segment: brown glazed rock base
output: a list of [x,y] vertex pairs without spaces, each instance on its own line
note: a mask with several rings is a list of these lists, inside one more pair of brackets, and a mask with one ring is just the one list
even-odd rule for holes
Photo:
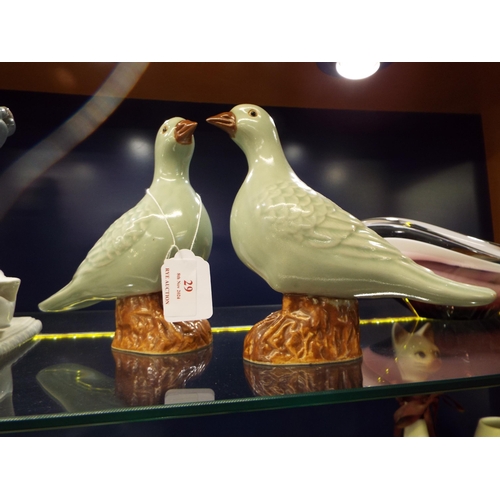
[[147,406],[163,403],[166,390],[177,388],[184,388],[188,381],[201,375],[211,360],[213,345],[193,352],[167,356],[160,356],[144,355],[114,350],[113,355],[116,367],[115,374],[115,394],[129,406]]
[[201,320],[171,323],[166,321],[163,316],[161,292],[150,294],[140,295],[123,298],[116,301],[115,314],[116,329],[111,348],[144,354],[174,354],[193,351],[203,348],[212,343],[212,335],[209,320]]
[[334,363],[309,366],[291,366],[277,365],[271,366],[244,362],[244,369],[246,378],[254,394],[258,396],[272,396],[354,388],[362,387],[363,379],[361,366],[362,360],[358,359],[353,361],[342,363]]
[[254,325],[245,338],[243,356],[245,360],[256,363],[283,365],[343,362],[360,358],[362,354],[359,337],[359,319],[358,302],[354,299],[336,299],[294,294],[283,294],[282,310],[273,313],[260,322]]

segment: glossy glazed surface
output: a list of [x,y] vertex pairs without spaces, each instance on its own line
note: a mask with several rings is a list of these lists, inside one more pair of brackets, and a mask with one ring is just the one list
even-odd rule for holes
[[306,365],[332,363],[343,363],[361,358],[361,351],[359,339],[359,309],[357,299],[336,299],[284,294],[281,310],[273,313],[252,327],[245,339],[242,357],[248,362],[271,365]]
[[172,257],[179,248],[187,248],[207,260],[212,244],[212,229],[208,214],[189,181],[189,167],[194,149],[194,140],[192,136],[196,123],[177,117],[167,120],[158,130],[155,146],[155,165],[153,182],[140,202],[114,222],[97,242],[80,265],[71,281],[67,286],[38,305],[42,311],[58,311],[86,307],[98,301],[156,292],[161,289],[160,268],[168,253]]
[[[0,245],[0,270],[22,279],[22,293],[18,295],[17,310],[26,312],[37,311],[39,303],[66,285],[91,248],[111,224],[143,197],[145,188],[151,184],[155,136],[167,116],[183,116],[199,123],[195,133],[196,146],[190,167],[190,181],[208,211],[214,231],[214,242],[209,260],[212,278],[214,306],[238,306],[279,303],[282,297],[238,259],[231,244],[228,221],[234,198],[245,177],[248,163],[240,148],[219,129],[206,123],[206,118],[228,109],[222,104],[126,99],[92,135],[25,188],[0,223],[0,241],[9,241],[10,245]],[[271,107],[265,108],[276,122],[284,151],[294,170],[305,183],[360,219],[382,214],[401,214],[488,240],[493,238],[480,116],[433,113],[400,113]],[[18,187],[17,178],[25,179],[34,163],[28,160],[40,142],[86,103],[85,96],[5,91],[0,104],[8,105],[15,115],[19,127],[0,150],[0,170],[7,167],[16,178],[0,174],[0,212],[5,213],[10,193]],[[97,304],[98,308],[114,308],[113,300]],[[94,96],[101,107],[107,105],[108,99]]]
[[479,420],[478,423],[474,437],[500,437],[500,417],[496,416],[492,416],[490,417],[484,417]]
[[0,105],[0,149],[7,139],[7,137],[11,136],[15,131],[16,127],[14,118],[12,112],[6,107]]
[[17,295],[20,284],[20,278],[6,277],[4,273],[0,270],[0,329],[8,327],[10,324],[14,315]]
[[338,298],[371,297],[408,297],[426,302],[459,306],[486,305],[495,299],[496,293],[489,289],[469,286],[439,277],[427,269],[417,265],[360,221],[302,182],[289,165],[282,148],[274,121],[264,109],[252,104],[243,104],[206,120],[227,132],[244,152],[248,162],[248,174],[236,196],[232,209],[230,226],[232,243],[237,254],[244,264],[261,276],[275,290],[282,293],[295,293]]
[[36,334],[40,332],[42,328],[41,322],[31,317],[16,317],[12,319],[10,326],[4,329],[0,329],[0,357],[13,351],[30,339]]

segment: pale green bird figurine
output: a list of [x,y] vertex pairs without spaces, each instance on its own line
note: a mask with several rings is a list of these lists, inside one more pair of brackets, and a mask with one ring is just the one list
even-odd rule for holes
[[240,260],[265,280],[275,290],[282,293],[292,293],[346,299],[369,297],[405,297],[435,304],[459,306],[475,306],[491,303],[497,295],[493,290],[459,283],[440,277],[402,255],[400,251],[330,200],[312,189],[299,179],[290,166],[282,149],[274,121],[264,109],[252,104],[241,104],[227,112],[208,118],[208,122],[226,131],[246,155],[249,171],[234,201],[231,213],[230,228],[232,243]]
[[71,282],[55,294],[39,304],[41,311],[59,311],[84,308],[102,300],[109,300],[161,291],[160,269],[168,253],[172,258],[178,249],[190,249],[198,256],[208,260],[212,244],[212,226],[207,212],[199,196],[189,182],[189,168],[195,145],[193,133],[198,123],[176,117],[165,121],[157,133],[154,156],[154,176],[152,184],[138,204],[115,221],[93,247],[78,268]]

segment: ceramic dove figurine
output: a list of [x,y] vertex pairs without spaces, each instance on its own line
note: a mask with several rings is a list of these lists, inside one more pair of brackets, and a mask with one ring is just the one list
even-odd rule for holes
[[406,297],[425,302],[458,306],[475,306],[492,302],[496,296],[495,292],[487,288],[463,284],[440,277],[406,257],[396,248],[337,205],[302,182],[291,168],[283,152],[274,122],[265,110],[253,104],[241,104],[227,112],[211,117],[206,121],[226,131],[246,155],[249,171],[234,201],[231,214],[230,229],[233,246],[241,261],[258,274],[275,290],[287,294],[299,294],[347,299],[366,297]]
[[0,105],[0,148],[2,147],[8,137],[14,134],[16,127],[14,118],[12,112],[6,107]]
[[167,120],[160,128],[156,137],[154,159],[154,176],[152,184],[138,204],[123,215],[111,225],[90,251],[78,268],[71,282],[55,294],[39,304],[41,311],[58,311],[83,308],[100,301],[153,293],[161,291],[160,269],[168,252],[172,258],[177,249],[190,249],[198,256],[208,260],[212,243],[212,228],[208,214],[199,197],[189,182],[189,168],[194,149],[194,133],[197,123],[178,117]]

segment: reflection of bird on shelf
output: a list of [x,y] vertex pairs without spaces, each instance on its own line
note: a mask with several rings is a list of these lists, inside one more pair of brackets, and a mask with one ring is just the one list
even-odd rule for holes
[[167,390],[185,388],[188,383],[202,374],[210,362],[212,355],[213,345],[192,352],[162,356],[146,356],[127,352],[113,351],[113,356],[116,364],[115,379],[115,394],[129,406],[145,406],[163,403]]
[[39,371],[36,377],[37,382],[50,397],[61,405],[67,412],[97,411],[123,407],[123,403],[115,394],[115,385],[113,379],[89,367],[74,363],[64,363],[56,365],[49,366]]
[[261,276],[275,291],[348,299],[363,297],[408,297],[426,302],[459,306],[470,306],[490,303],[497,296],[492,290],[463,284],[440,277],[415,263],[357,219],[302,182],[292,170],[283,152],[274,122],[265,110],[255,105],[246,104],[235,106],[231,111],[209,118],[209,122],[228,132],[248,158],[249,172],[237,195],[232,208],[230,225],[232,242],[238,256],[247,266]]
[[16,127],[14,118],[12,112],[6,107],[0,105],[0,148],[2,147],[8,137],[14,134]]
[[361,360],[344,363],[296,366],[268,366],[244,362],[244,370],[246,378],[254,394],[258,396],[276,396],[288,394],[299,394],[303,393],[357,388],[363,386]]
[[155,146],[155,168],[153,182],[140,202],[111,225],[90,251],[78,268],[71,282],[65,287],[38,305],[42,311],[57,311],[84,308],[99,301],[155,293],[161,290],[160,268],[169,250],[174,256],[174,249],[189,248],[197,255],[207,260],[211,249],[212,230],[209,218],[200,198],[189,183],[189,167],[194,148],[193,133],[197,123],[177,117],[168,120],[161,126],[157,134]]

